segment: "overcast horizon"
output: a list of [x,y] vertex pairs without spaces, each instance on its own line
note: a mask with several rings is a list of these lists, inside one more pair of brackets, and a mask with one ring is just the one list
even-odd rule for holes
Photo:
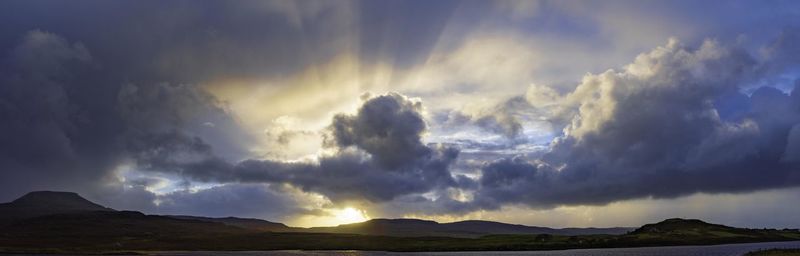
[[13,0],[0,2],[0,203],[37,190],[72,191],[107,207],[156,214],[253,217],[302,227],[339,225],[377,218],[418,218],[446,222],[475,219],[548,227],[633,227],[679,216],[739,227],[800,228],[800,38],[800,1],[549,1],[521,0],[357,1],[341,0],[189,1]]

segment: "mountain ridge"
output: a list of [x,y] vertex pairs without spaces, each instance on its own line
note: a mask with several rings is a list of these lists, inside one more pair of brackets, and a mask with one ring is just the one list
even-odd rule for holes
[[[228,217],[213,217],[178,215],[160,215],[162,216],[182,220],[191,220],[221,223],[229,226],[271,232],[299,232],[396,236],[436,236],[459,237],[476,237],[492,234],[540,234],[563,235],[608,234],[622,234],[633,230],[633,228],[618,227],[606,228],[564,228],[560,229],[480,220],[468,220],[445,223],[428,220],[408,218],[389,219],[385,218],[378,218],[357,223],[343,224],[332,227],[313,227],[307,228],[291,227],[281,223],[254,218]],[[9,203],[0,204],[0,216],[0,226],[20,220],[49,215],[71,213],[84,213],[96,211],[117,211],[90,201],[73,192],[49,191],[33,191]]]
[[268,221],[266,220],[254,218],[226,217],[217,217],[219,218],[211,217],[191,216],[185,215],[161,215],[161,216],[178,219],[187,220],[193,220],[220,223],[231,226],[242,228],[273,232],[288,232],[295,231],[296,228],[288,226],[282,223]]
[[330,227],[314,227],[307,229],[312,232],[335,233],[344,233],[368,235],[413,236],[437,236],[466,237],[477,237],[492,234],[538,234],[561,235],[582,235],[605,234],[617,235],[626,233],[634,230],[633,228],[621,227],[597,228],[554,228],[505,223],[501,222],[480,220],[470,220],[441,223],[432,220],[410,219],[405,218],[395,219],[378,218],[363,222],[346,224]]

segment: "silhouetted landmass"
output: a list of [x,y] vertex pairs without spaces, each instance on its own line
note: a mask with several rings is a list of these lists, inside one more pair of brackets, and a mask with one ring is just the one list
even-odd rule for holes
[[373,219],[365,222],[341,225],[334,227],[317,227],[308,229],[307,232],[330,233],[341,233],[371,235],[394,236],[435,236],[458,237],[478,237],[493,234],[535,234],[568,235],[613,234],[624,234],[634,229],[630,228],[573,228],[559,229],[511,224],[497,222],[472,220],[447,223],[440,223],[428,220],[408,219]]
[[201,217],[195,216],[172,215],[167,215],[164,217],[176,218],[174,219],[192,220],[210,222],[220,223],[231,226],[262,231],[277,232],[290,232],[303,230],[304,229],[289,227],[282,223],[277,223],[259,219],[251,218],[226,217],[222,218]]
[[624,234],[633,230],[633,228],[625,227],[597,228],[592,227],[588,228],[567,228],[557,229],[545,227],[528,226],[517,224],[510,224],[490,221],[471,220],[463,221],[441,224],[449,229],[458,230],[468,230],[479,233],[502,234],[541,234],[564,235],[572,235],[615,234]]
[[[72,193],[36,192],[2,206],[3,213],[15,213],[15,220],[0,226],[0,252],[45,253],[85,253],[130,251],[207,250],[213,251],[238,250],[365,250],[410,251],[547,250],[562,249],[714,244],[800,240],[799,230],[745,229],[707,223],[699,220],[670,219],[654,224],[649,224],[625,234],[558,235],[564,230],[482,221],[469,221],[446,223],[412,219],[379,219],[336,227],[303,229],[257,219],[146,215],[138,212],[113,210],[90,202]],[[480,235],[493,232],[505,234]],[[394,234],[389,236],[372,234]]]
[[569,235],[610,234],[624,234],[635,229],[632,228],[573,228],[557,229],[542,227],[538,227],[487,221],[479,221],[473,220],[448,223],[440,223],[428,220],[410,219],[374,219],[358,223],[340,225],[333,227],[319,227],[305,228],[289,227],[284,224],[257,219],[229,217],[217,218],[190,216],[166,216],[171,218],[198,220],[221,223],[232,226],[263,231],[280,232],[323,233],[368,235],[377,236],[416,237],[425,236],[462,237],[473,238],[493,234],[536,234]]
[[738,228],[715,224],[706,223],[700,220],[692,219],[676,219],[668,219],[658,223],[645,225],[628,234],[619,237],[621,241],[645,245],[661,245],[665,244],[676,245],[694,245],[711,244],[753,242],[779,241],[800,240],[800,234],[799,230],[755,229]]
[[9,203],[0,204],[0,226],[2,226],[18,220],[26,219],[41,216],[63,213],[71,213],[95,211],[115,211],[112,209],[101,206],[83,198],[76,193],[65,192],[39,191],[29,193]]

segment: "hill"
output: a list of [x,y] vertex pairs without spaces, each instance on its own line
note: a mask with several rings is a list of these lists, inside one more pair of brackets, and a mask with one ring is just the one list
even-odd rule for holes
[[36,191],[38,192],[31,192],[11,202],[0,204],[0,226],[8,224],[18,220],[54,214],[99,211],[114,211],[113,209],[102,206],[85,199],[76,193],[70,192]]
[[261,231],[274,232],[287,232],[300,231],[304,229],[289,227],[282,223],[277,223],[259,219],[249,218],[228,217],[220,218],[176,215],[165,215],[165,217],[184,220],[194,220],[199,221],[221,223],[230,226]]
[[708,233],[707,237],[689,237],[678,239],[669,232],[706,232],[713,224],[700,226],[693,230],[673,229],[665,234],[659,222],[639,232],[622,235],[589,235],[567,236],[540,234],[536,235],[490,235],[473,238],[443,237],[398,237],[348,234],[282,232],[260,232],[211,222],[188,220],[179,220],[162,216],[149,216],[133,212],[95,212],[94,216],[88,217],[84,214],[43,216],[15,224],[5,229],[0,229],[0,253],[102,253],[128,251],[200,250],[211,251],[246,250],[250,251],[269,250],[361,250],[384,251],[465,251],[542,250],[683,245],[695,245],[754,242],[800,240],[800,234],[796,231],[735,229],[731,232],[756,232],[751,235],[731,239],[729,234]]
[[418,236],[474,237],[478,237],[493,234],[535,234],[568,235],[615,234],[623,234],[629,232],[634,228],[574,228],[558,229],[543,227],[529,226],[488,221],[471,220],[448,223],[440,223],[428,220],[410,219],[373,219],[365,222],[341,225],[334,227],[316,227],[307,229],[307,232],[326,233],[340,233],[368,235],[397,236],[409,237]]
[[510,224],[490,221],[469,220],[442,224],[442,225],[450,229],[461,230],[469,230],[475,232],[482,232],[488,234],[540,234],[563,235],[571,236],[572,235],[583,235],[606,234],[615,235],[624,234],[633,230],[635,228],[622,227],[600,228],[563,228],[559,229],[546,227],[529,226],[517,224]]
[[36,217],[16,222],[1,228],[0,245],[8,246],[37,248],[42,246],[65,247],[91,247],[110,244],[120,247],[124,247],[130,243],[153,242],[162,243],[179,237],[200,237],[209,238],[227,235],[249,233],[244,229],[230,226],[220,223],[192,220],[183,220],[160,216],[146,215],[139,212],[129,211],[94,211],[88,212],[56,214]]
[[747,229],[707,223],[699,220],[673,219],[646,225],[624,234],[577,234],[568,232],[620,231],[617,229],[558,229],[517,225],[486,221],[466,221],[446,223],[414,219],[378,219],[335,227],[302,229],[262,220],[230,217],[222,218],[146,215],[140,212],[118,211],[95,204],[73,193],[53,192],[35,192],[0,207],[1,213],[11,213],[15,218],[5,218],[11,221],[0,227],[0,253],[98,253],[128,251],[179,250],[350,250],[424,251],[531,250],[688,245],[800,240],[799,230]]
[[704,232],[708,231],[729,232],[739,230],[735,228],[717,224],[712,224],[696,219],[689,219],[673,218],[652,224],[647,224],[633,231],[632,234],[645,234],[649,233],[664,234],[678,234],[685,235],[685,232]]
[[626,242],[647,245],[674,244],[674,245],[689,244],[709,244],[730,243],[775,241],[794,240],[800,239],[800,233],[796,230],[756,229],[737,228],[716,224],[707,223],[702,220],[673,218],[652,224],[647,224],[639,228],[628,234],[620,237]]
[[[540,234],[563,235],[616,234],[623,234],[634,229],[631,228],[574,228],[558,229],[502,223],[498,222],[473,220],[447,223],[440,223],[428,220],[408,219],[375,219],[363,222],[329,227],[297,228],[288,226],[284,224],[259,219],[230,217],[218,218],[177,215],[168,215],[164,217],[182,220],[190,220],[219,223],[235,227],[260,231],[277,232],[300,232],[393,236],[435,236],[458,237],[476,237],[492,234]],[[96,211],[111,212],[116,211],[85,199],[76,193],[68,192],[39,191],[30,193],[10,203],[0,204],[0,226],[35,217],[59,214],[70,214],[87,213]]]

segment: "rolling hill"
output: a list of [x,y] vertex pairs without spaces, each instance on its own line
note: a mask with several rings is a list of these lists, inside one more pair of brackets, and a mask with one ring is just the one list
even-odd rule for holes
[[529,226],[488,221],[471,220],[448,223],[440,223],[428,220],[410,219],[373,219],[365,222],[341,225],[334,227],[317,227],[308,229],[307,232],[324,233],[338,233],[391,236],[435,236],[458,237],[478,237],[493,234],[539,234],[562,235],[581,235],[604,234],[618,235],[630,232],[634,228],[574,228],[558,229],[543,227]]
[[[334,227],[324,227],[302,228],[290,227],[284,224],[259,219],[230,217],[216,218],[208,217],[177,215],[166,215],[161,217],[183,220],[188,220],[219,223],[235,227],[260,231],[279,232],[325,233],[394,236],[434,236],[457,237],[476,237],[492,234],[540,234],[563,235],[616,234],[625,234],[634,228],[571,228],[559,229],[511,224],[497,222],[472,220],[448,223],[439,223],[434,221],[414,219],[375,219],[359,223],[341,225]],[[68,192],[40,191],[29,193],[10,203],[0,204],[0,225],[6,225],[16,221],[42,216],[58,214],[84,214],[95,211],[108,212],[116,211],[85,199],[76,193]],[[107,214],[102,216],[116,216],[113,214]]]
[[557,229],[481,221],[466,221],[446,223],[414,219],[376,219],[364,222],[323,228],[294,228],[278,223],[255,219],[229,217],[223,218],[148,215],[131,211],[118,211],[90,202],[73,193],[55,192],[33,192],[10,203],[0,205],[0,212],[7,222],[0,226],[0,253],[85,253],[164,250],[367,250],[410,251],[517,250],[538,250],[679,245],[693,245],[800,240],[800,230],[746,229],[708,223],[698,220],[670,219],[657,223],[645,225],[629,232],[624,228],[594,229]]
[[673,218],[652,224],[648,224],[620,237],[627,242],[648,245],[656,245],[666,243],[679,245],[682,244],[708,244],[773,241],[792,240],[796,240],[800,239],[800,232],[795,229],[786,229],[782,230],[770,229],[751,229],[731,227],[723,225],[709,223],[695,219],[687,219]]
[[290,227],[282,223],[277,223],[259,219],[249,218],[225,217],[219,218],[191,216],[177,215],[166,215],[163,217],[185,220],[191,220],[209,222],[219,223],[227,225],[247,229],[251,229],[260,231],[277,232],[293,232],[302,231],[303,229]]

